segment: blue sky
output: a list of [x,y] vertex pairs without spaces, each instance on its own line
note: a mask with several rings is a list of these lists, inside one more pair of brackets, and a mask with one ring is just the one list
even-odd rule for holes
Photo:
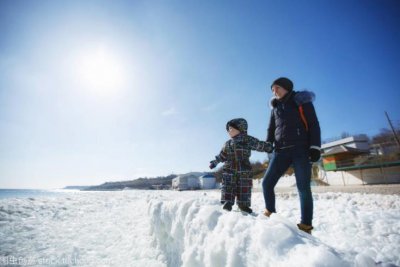
[[[249,134],[264,140],[270,114],[269,101],[271,97],[269,86],[276,77],[286,76],[294,80],[295,90],[311,89],[317,96],[315,104],[321,126],[323,140],[338,136],[343,132],[377,134],[381,128],[388,127],[384,112],[388,112],[395,124],[399,126],[400,42],[400,4],[397,0],[367,1],[193,1],[3,1],[0,7],[0,188],[56,188],[68,185],[90,185],[110,181],[207,170],[209,161],[216,155],[228,137],[225,131],[225,122],[236,117],[245,117],[249,123]],[[264,160],[266,154],[254,152],[251,160]]]

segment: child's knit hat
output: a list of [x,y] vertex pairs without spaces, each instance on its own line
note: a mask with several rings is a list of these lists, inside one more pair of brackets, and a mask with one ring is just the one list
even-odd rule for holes
[[246,120],[242,118],[235,118],[237,119],[233,119],[227,122],[226,127],[227,132],[229,129],[229,127],[232,127],[243,133],[247,133],[248,125]]

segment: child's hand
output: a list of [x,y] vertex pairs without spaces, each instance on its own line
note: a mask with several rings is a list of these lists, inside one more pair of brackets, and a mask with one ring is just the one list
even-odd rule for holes
[[213,161],[210,161],[209,169],[210,167],[210,169],[214,169],[218,164],[219,163],[215,160],[211,160]]
[[265,151],[265,152],[270,153],[274,152],[273,151],[273,146],[270,142],[266,142]]

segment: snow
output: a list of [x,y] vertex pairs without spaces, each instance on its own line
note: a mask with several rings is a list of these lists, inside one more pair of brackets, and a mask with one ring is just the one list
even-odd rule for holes
[[314,194],[314,230],[312,236],[298,230],[296,226],[300,215],[298,196],[294,193],[277,195],[277,213],[269,218],[262,215],[263,199],[261,192],[253,193],[252,207],[256,214],[247,216],[237,211],[228,212],[221,209],[219,198],[220,192],[216,190],[204,191],[145,191],[133,190],[114,192],[76,192],[63,194],[57,197],[0,199],[0,265],[63,266],[77,265],[82,266],[264,266],[387,266],[400,266],[400,199],[398,195],[331,193]]

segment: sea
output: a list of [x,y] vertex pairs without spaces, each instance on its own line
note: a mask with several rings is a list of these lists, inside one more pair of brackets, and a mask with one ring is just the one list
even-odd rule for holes
[[55,197],[63,195],[69,192],[76,191],[78,190],[53,189],[0,189],[0,199],[11,198],[25,198],[44,197],[42,196],[49,197]]

